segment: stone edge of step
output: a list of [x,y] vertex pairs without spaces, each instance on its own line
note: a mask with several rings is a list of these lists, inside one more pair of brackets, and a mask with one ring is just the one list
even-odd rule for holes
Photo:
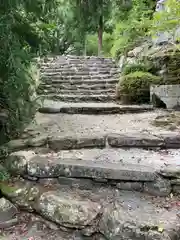
[[165,166],[158,171],[153,168],[139,164],[113,163],[89,161],[81,159],[72,159],[60,157],[55,157],[50,154],[44,155],[40,155],[36,154],[32,151],[21,151],[10,154],[6,160],[5,165],[6,169],[15,176],[19,176],[32,181],[39,181],[42,183],[49,179],[56,180],[61,185],[79,186],[84,190],[89,190],[95,186],[96,187],[100,184],[116,187],[116,189],[145,192],[157,196],[168,196],[172,192],[180,194],[180,184],[178,180],[180,173],[180,166],[172,165],[170,169],[169,166]]
[[120,114],[123,113],[139,113],[147,111],[152,111],[155,109],[151,106],[147,107],[142,106],[138,107],[132,106],[122,106],[124,105],[119,106],[115,104],[115,106],[102,106],[104,107],[98,106],[87,106],[85,103],[84,106],[70,106],[72,105],[67,106],[55,107],[46,105],[42,107],[41,107],[37,110],[41,113],[50,113],[48,114],[55,113],[62,113],[77,114],[81,113],[82,114],[88,114],[86,113],[93,114],[101,113],[103,114],[107,112],[108,113]]
[[98,148],[104,148],[108,147],[115,148],[142,148],[146,149],[150,148],[155,149],[180,149],[180,134],[173,132],[166,133],[162,133],[159,135],[155,135],[147,133],[132,132],[130,133],[116,133],[99,135],[95,134],[91,135],[77,136],[68,135],[70,136],[51,136],[45,133],[41,135],[32,137],[27,139],[16,139],[9,141],[0,148],[5,149],[9,152],[17,151],[22,150],[29,148],[41,147],[45,146],[54,151],[78,149],[89,148],[87,149]]

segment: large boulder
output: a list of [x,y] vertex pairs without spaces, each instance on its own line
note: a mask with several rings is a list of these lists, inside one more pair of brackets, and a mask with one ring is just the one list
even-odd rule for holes
[[179,219],[175,212],[168,211],[162,208],[157,207],[149,201],[145,200],[137,195],[133,195],[135,196],[131,196],[131,199],[123,199],[123,197],[119,198],[121,202],[117,202],[109,205],[105,208],[102,218],[100,222],[100,232],[108,239],[115,240],[119,239],[124,240],[138,240],[142,239],[151,240],[160,240],[179,239],[177,234],[179,227]]
[[52,191],[53,192],[46,192],[42,194],[38,201],[36,206],[35,207],[37,212],[38,212],[43,216],[48,219],[59,224],[64,227],[83,229],[84,227],[93,225],[96,221],[95,221],[100,213],[101,213],[101,205],[97,203],[93,202],[89,200],[84,200],[76,197],[67,193],[60,192],[56,192]]

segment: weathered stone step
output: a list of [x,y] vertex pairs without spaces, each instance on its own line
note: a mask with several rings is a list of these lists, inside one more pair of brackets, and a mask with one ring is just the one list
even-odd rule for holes
[[40,70],[42,71],[47,70],[49,71],[51,69],[58,70],[59,68],[59,71],[66,70],[64,71],[69,70],[79,71],[82,70],[89,70],[87,71],[92,70],[90,71],[96,70],[94,71],[98,70],[102,70],[102,71],[106,69],[109,70],[119,71],[119,70],[115,65],[101,64],[89,65],[88,63],[87,65],[81,64],[71,65],[65,64],[67,65],[61,65],[63,66],[56,64],[52,64],[45,66],[41,65],[41,66]]
[[116,98],[115,94],[108,94],[90,95],[75,95],[55,94],[43,95],[45,94],[41,95],[40,96],[45,99],[57,100],[67,102],[84,102],[88,101],[95,102],[106,102],[115,100]]
[[113,59],[109,59],[105,58],[99,59],[98,58],[90,59],[80,58],[82,59],[74,58],[75,59],[69,58],[57,58],[46,62],[42,62],[42,64],[64,64],[62,63],[69,64],[115,64],[115,61]]
[[59,113],[78,114],[115,114],[134,113],[138,113],[147,111],[151,111],[154,109],[150,106],[145,106],[129,105],[121,105],[113,103],[67,103],[57,102],[45,100],[44,105],[44,106],[39,109],[40,112],[45,113]]
[[104,71],[78,71],[78,72],[70,70],[64,71],[59,70],[57,71],[53,71],[53,69],[50,69],[50,71],[44,71],[40,73],[44,76],[75,76],[73,75],[78,76],[85,76],[102,75],[111,75],[111,76],[119,73],[116,71],[102,70]]
[[[140,163],[135,164],[118,161],[116,156],[116,163],[112,159],[108,162],[102,152],[97,150],[93,151],[94,152],[89,151],[90,156],[88,157],[87,153],[84,149],[85,156],[80,158],[77,157],[78,151],[71,152],[65,151],[60,152],[55,154],[51,153],[50,155],[36,155],[32,152],[16,152],[11,154],[7,159],[5,164],[8,170],[17,176],[19,174],[22,176],[26,176],[38,178],[54,178],[63,177],[78,178],[99,179],[103,179],[121,181],[150,182],[156,180],[157,175],[155,169],[150,166],[141,165]],[[100,160],[96,160],[92,155],[97,156],[99,153]]]
[[107,89],[91,90],[92,89],[81,90],[75,89],[77,90],[66,90],[58,88],[50,87],[52,88],[46,89],[43,88],[38,90],[38,94],[60,94],[64,95],[62,94],[73,95],[94,95],[105,94],[109,94],[114,93],[115,95],[115,88],[113,89]]
[[[132,164],[130,165],[121,164],[105,163],[99,163],[91,161],[86,161],[73,159],[71,160],[61,158],[59,159],[50,159],[47,157],[40,157],[38,156],[31,159],[27,167],[27,174],[32,177],[44,178],[51,177],[59,177],[63,176],[64,177],[81,178],[100,179],[104,179],[130,181],[153,181],[156,177],[155,172],[152,168],[144,166]],[[48,162],[51,160],[52,164]],[[46,170],[48,165],[48,171]]]
[[[178,200],[174,196],[171,202],[170,198],[153,199],[140,193],[127,192],[103,188],[95,190],[93,192],[82,191],[75,189],[62,188],[58,190],[51,184],[48,189],[47,187],[42,190],[40,185],[36,184],[36,186],[29,182],[15,182],[13,189],[12,185],[3,188],[3,193],[13,202],[18,206],[29,211],[34,211],[46,219],[57,224],[57,229],[65,230],[63,235],[62,232],[52,230],[53,236],[47,232],[47,228],[42,229],[46,235],[42,234],[43,238],[36,238],[39,240],[46,239],[73,240],[102,240],[109,239],[114,240],[118,239],[139,240],[143,239],[150,240],[167,240],[171,239],[175,240],[180,238],[180,229],[178,211],[178,206],[170,207],[167,211],[166,207],[176,201]],[[11,192],[5,190],[10,188],[15,190]],[[20,240],[24,240],[25,232],[23,238],[19,238]]]
[[[102,185],[112,186],[122,190],[139,191],[143,191],[150,194],[158,196],[168,196],[171,192],[180,194],[179,184],[178,180],[180,172],[180,168],[177,161],[176,151],[171,150],[164,159],[162,159],[163,151],[156,152],[151,150],[151,151],[135,149],[129,150],[119,149],[121,150],[107,149],[83,149],[81,150],[61,151],[56,153],[54,152],[44,154],[39,151],[38,155],[31,151],[22,151],[13,153],[6,159],[5,166],[14,176],[20,175],[33,181],[50,178],[55,180],[59,184],[67,186],[75,186],[84,190],[93,190],[94,187],[99,187],[99,183]],[[169,163],[174,164],[172,168],[163,167]]]
[[[116,149],[119,148],[123,148],[127,149],[131,148],[148,149],[156,149],[154,150],[163,149],[180,149],[180,137],[178,133],[159,134],[159,136],[155,136],[152,134],[135,132],[131,133],[111,134],[107,134],[100,132],[96,132],[96,134],[92,134],[92,131],[87,131],[76,134],[72,133],[68,135],[58,135],[58,132],[48,133],[48,127],[47,132],[42,135],[37,135],[36,130],[34,134],[29,136],[29,137],[21,139],[14,139],[2,146],[2,148],[10,152],[20,150],[38,147],[47,147],[47,150],[52,150],[57,152],[63,150],[83,149],[84,148],[88,149],[97,148],[107,148],[111,147]],[[51,119],[56,117],[51,115]]]
[[95,90],[110,89],[114,90],[115,89],[115,85],[114,83],[110,84],[112,83],[104,84],[96,82],[98,83],[93,85],[91,84],[92,85],[86,84],[80,84],[72,85],[71,83],[59,84],[51,84],[41,83],[39,87],[39,89],[44,89],[49,90],[54,88],[57,89],[57,88],[63,90],[63,89],[66,90]]
[[93,80],[97,81],[99,84],[100,80],[105,80],[110,81],[114,80],[118,81],[118,76],[116,75],[112,76],[114,75],[110,75],[106,74],[108,75],[100,75],[94,76],[90,75],[84,76],[86,75],[79,76],[73,75],[75,76],[50,76],[52,77],[48,76],[43,76],[42,74],[42,82],[51,82],[55,83],[59,81],[64,81],[68,82],[75,81],[75,80],[80,81],[86,83],[86,81]]
[[112,79],[114,78],[108,79],[106,78],[102,79],[104,78],[98,79],[84,79],[86,80],[78,79],[71,80],[69,79],[70,80],[64,79],[65,80],[61,79],[51,79],[50,81],[50,77],[49,79],[43,79],[43,83],[46,84],[44,83],[50,84],[50,83],[55,86],[56,85],[63,84],[80,85],[80,83],[83,87],[83,85],[87,85],[102,84],[106,85],[107,84],[114,84],[115,87],[115,84],[119,81],[116,79]]

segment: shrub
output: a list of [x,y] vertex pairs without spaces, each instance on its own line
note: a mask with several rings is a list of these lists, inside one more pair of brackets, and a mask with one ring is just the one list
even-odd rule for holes
[[125,65],[125,67],[123,69],[123,75],[125,75],[135,72],[139,71],[146,72],[150,69],[147,68],[149,67],[142,63],[135,63],[133,64],[129,64]]
[[148,72],[138,71],[122,76],[118,86],[119,90],[118,93],[121,100],[127,103],[127,102],[132,103],[148,103],[150,99],[150,85],[153,84],[160,84],[162,80],[161,81],[161,77],[156,76]]

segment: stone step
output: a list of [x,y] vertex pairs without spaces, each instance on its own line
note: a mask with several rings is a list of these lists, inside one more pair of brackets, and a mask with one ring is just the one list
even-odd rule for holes
[[117,82],[119,80],[118,75],[104,74],[100,74],[102,75],[61,75],[63,76],[59,75],[51,76],[42,75],[41,77],[42,81],[53,81],[53,82],[61,80],[73,81],[74,80],[80,80],[86,82],[85,80],[95,80],[99,82],[99,80],[105,80],[103,79],[107,80],[105,79],[110,80],[114,80],[115,78]]
[[112,65],[104,64],[90,64],[92,65],[86,64],[75,64],[77,65],[69,64],[60,65],[56,64],[50,64],[48,65],[41,65],[40,71],[41,69],[41,71],[46,70],[54,69],[58,70],[59,69],[60,71],[65,70],[94,70],[92,69],[99,70],[106,70],[104,69],[114,70],[118,71],[119,70],[115,65],[111,64]]
[[45,62],[42,62],[42,64],[62,64],[64,63],[69,64],[67,63],[72,64],[115,64],[115,61],[111,59],[102,58],[102,59],[95,58],[93,59],[87,59],[83,58],[79,59],[75,58],[74,59],[70,58],[55,58]]
[[[50,229],[51,235],[48,231],[49,228],[44,226],[43,231],[38,227],[38,237],[41,232],[41,238],[36,238],[39,240],[46,239],[73,240],[101,240],[110,239],[114,240],[118,239],[139,240],[143,239],[150,240],[167,240],[171,239],[175,240],[180,238],[180,230],[178,210],[178,206],[171,207],[167,209],[167,205],[170,206],[179,199],[173,197],[172,200],[168,198],[155,199],[140,193],[115,190],[103,187],[95,189],[93,192],[89,191],[84,191],[76,189],[62,188],[58,190],[52,183],[47,187],[41,188],[40,184],[33,185],[32,182],[14,181],[14,193],[5,190],[12,189],[12,185],[3,188],[3,194],[7,196],[11,201],[21,208],[25,209],[32,212],[34,211],[44,218],[56,224],[55,226],[48,224],[57,230]],[[29,239],[26,230],[19,240]],[[35,226],[30,236],[36,236]]]
[[57,76],[61,75],[68,76],[72,76],[76,75],[78,76],[91,75],[89,76],[106,74],[113,75],[118,74],[118,72],[116,71],[108,70],[104,69],[106,70],[96,71],[75,71],[71,70],[63,71],[62,69],[62,71],[58,69],[58,70],[51,69],[48,71],[44,71],[40,73],[44,76]]
[[[32,133],[28,135],[22,139],[14,139],[0,147],[5,148],[9,152],[26,149],[26,148],[43,147],[47,147],[48,150],[58,151],[65,150],[82,149],[84,148],[89,149],[96,148],[105,149],[103,148],[124,149],[138,148],[141,149],[153,149],[156,151],[160,149],[180,149],[180,138],[179,133],[172,132],[168,132],[164,133],[160,132],[159,135],[151,133],[127,132],[117,134],[103,131],[97,131],[95,124],[93,129],[86,129],[86,122],[84,122],[85,128],[81,127],[79,131],[74,130],[74,131],[67,129],[67,132],[62,131],[60,127],[56,129],[56,126],[54,126],[54,132],[49,132],[49,127],[47,126],[45,127],[46,131],[41,135],[43,136],[37,134],[40,133],[34,130],[34,135],[32,135],[34,127],[31,131]],[[59,124],[52,121],[57,118],[57,116],[51,115],[46,117],[46,121],[47,119],[49,125],[54,124]],[[98,120],[98,118],[102,118],[102,116],[97,116],[96,118],[88,115],[84,115],[82,116],[78,116],[79,119],[83,118],[86,119],[90,118],[91,120],[94,118],[94,122]],[[58,119],[69,119],[69,115],[60,115]],[[77,116],[70,116],[77,121]],[[69,126],[72,128],[76,126],[72,121],[73,127]],[[67,125],[62,122],[62,127]],[[54,110],[59,110],[56,113],[60,110],[58,108]],[[61,132],[59,137],[58,132]],[[62,105],[62,112],[63,110],[63,103]],[[52,111],[48,113],[54,113]],[[112,117],[116,117],[113,114]]]
[[115,100],[116,98],[115,94],[108,94],[90,95],[75,95],[55,94],[43,95],[45,94],[41,95],[40,96],[45,99],[56,100],[67,102],[84,102],[88,101],[95,102],[106,102]]
[[91,85],[97,84],[95,85],[101,84],[105,84],[103,85],[110,84],[114,84],[115,87],[115,85],[118,81],[118,79],[112,79],[114,78],[108,79],[106,78],[102,79],[104,78],[100,79],[83,79],[85,80],[79,79],[74,79],[72,80],[68,79],[70,80],[64,79],[65,80],[61,79],[44,79],[42,80],[44,84],[51,84],[55,86],[57,86],[61,84],[67,84],[67,86],[69,85],[73,86],[74,85],[80,85],[84,86]]
[[60,102],[49,101],[45,100],[43,107],[39,108],[39,112],[44,113],[59,113],[78,114],[96,114],[94,115],[101,114],[115,114],[134,113],[139,113],[147,111],[151,111],[154,109],[150,106],[145,106],[129,105],[121,105],[113,103],[70,103],[68,104]]
[[74,90],[70,90],[66,89],[66,90],[59,88],[55,88],[51,87],[52,88],[43,88],[38,90],[38,94],[60,94],[64,95],[62,94],[69,95],[94,95],[105,94],[109,94],[114,93],[115,95],[115,88],[111,89],[104,89],[94,90],[88,89],[84,90],[78,89]]
[[53,85],[55,84],[49,84],[41,83],[39,87],[39,89],[44,89],[49,90],[55,88],[53,89],[58,89],[56,88],[63,90],[81,90],[79,91],[88,90],[96,90],[109,89],[113,90],[115,89],[115,85],[114,83],[110,84],[112,83],[104,84],[100,83],[100,85],[97,81],[97,84],[90,84],[92,85],[86,84],[80,84],[72,85],[71,83],[57,84]]
[[[168,196],[171,192],[178,193],[176,188],[179,184],[178,179],[179,178],[180,168],[177,161],[177,151],[171,150],[163,160],[161,156],[165,152],[161,151],[153,151],[135,149],[127,150],[121,149],[117,150],[113,149],[80,149],[82,150],[77,150],[43,153],[39,150],[37,155],[36,153],[31,151],[23,151],[12,153],[7,159],[5,165],[10,172],[15,176],[21,175],[22,177],[34,180],[40,179],[40,182],[45,181],[42,179],[56,179],[58,184],[72,187],[75,186],[83,190],[93,190],[94,187],[99,187],[99,184],[108,186],[112,186],[122,190],[146,192],[152,195],[159,196]],[[174,167],[169,168],[169,164],[174,164]]]

